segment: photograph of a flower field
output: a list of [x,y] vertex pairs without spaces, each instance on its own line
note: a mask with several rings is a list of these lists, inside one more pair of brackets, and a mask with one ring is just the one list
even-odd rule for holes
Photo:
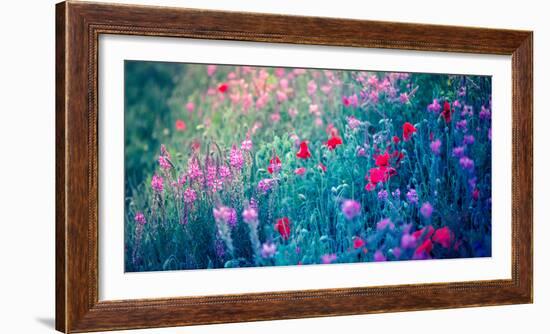
[[486,257],[491,257],[491,80],[489,76],[241,66],[175,63],[126,60],[125,65],[125,226],[125,272],[132,272],[371,262]]

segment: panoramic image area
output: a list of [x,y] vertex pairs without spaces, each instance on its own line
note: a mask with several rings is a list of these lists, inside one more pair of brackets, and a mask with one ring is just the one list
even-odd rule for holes
[[125,208],[124,236],[125,272],[132,272],[327,264],[485,257],[491,257],[491,76],[386,72],[363,70],[311,69],[180,63],[126,60],[124,64]]

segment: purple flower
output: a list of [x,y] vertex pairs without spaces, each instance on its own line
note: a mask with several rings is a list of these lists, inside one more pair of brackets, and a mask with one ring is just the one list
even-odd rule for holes
[[135,215],[134,219],[137,223],[142,225],[146,224],[146,220],[144,214],[141,212],[137,212]]
[[456,157],[462,157],[464,156],[465,146],[460,146],[453,148],[452,153],[453,156]]
[[489,108],[485,108],[485,106],[482,106],[479,114],[479,118],[483,120],[490,120],[491,118],[491,112]]
[[346,200],[342,203],[341,208],[342,212],[346,218],[346,219],[350,220],[354,218],[360,214],[361,212],[361,207],[360,203],[354,200],[348,200],[350,199]]
[[271,190],[276,181],[275,179],[267,178],[259,181],[257,188],[258,190],[259,191],[265,194],[266,193],[270,190]]
[[468,131],[467,130],[467,124],[468,124],[466,119],[464,119],[460,121],[455,124],[457,130],[462,130],[464,132]]
[[417,204],[418,202],[418,195],[415,189],[412,188],[407,192],[406,196],[409,203],[413,204]]
[[460,160],[459,162],[461,166],[464,170],[466,170],[470,171],[474,169],[474,161],[471,159],[465,156],[463,156]]
[[326,254],[321,257],[322,264],[329,264],[337,260],[337,255],[335,254]]
[[430,148],[433,153],[439,155],[440,153],[441,144],[442,144],[440,140],[438,138],[430,143]]
[[206,176],[206,185],[213,191],[211,192],[216,192],[219,190],[221,190],[222,186],[221,179],[220,181],[217,177],[217,169],[215,165],[210,165],[207,167]]
[[257,222],[258,217],[258,213],[256,209],[252,207],[250,207],[245,209],[244,209],[242,214],[243,220],[246,223],[252,223]]
[[396,259],[399,259],[402,253],[402,252],[401,248],[397,247],[395,247],[392,249],[392,253]]
[[213,209],[213,212],[215,220],[220,223],[224,223],[230,226],[231,227],[235,227],[237,223],[237,217],[236,210],[233,208],[228,207],[224,206],[221,206]]
[[162,193],[163,189],[163,177],[155,174],[152,178],[151,185],[152,188],[155,192]]
[[431,216],[433,211],[433,207],[432,206],[429,202],[424,202],[420,209],[420,212],[424,218],[429,219]]
[[475,137],[472,135],[465,135],[463,139],[463,143],[466,145],[470,145],[474,143],[475,141]]
[[270,258],[274,256],[276,252],[276,245],[270,242],[267,242],[262,245],[261,254],[261,256],[264,258]]
[[221,180],[223,181],[227,179],[231,176],[231,173],[230,168],[225,165],[221,165],[218,169],[218,173],[220,177]]
[[385,256],[382,251],[378,250],[377,250],[374,255],[374,261],[379,262],[383,262],[387,260]]
[[237,169],[241,169],[244,163],[244,160],[243,155],[241,150],[234,145],[233,146],[230,152],[230,165],[235,168]]
[[388,228],[391,230],[393,230],[395,226],[394,225],[392,221],[388,218],[384,218],[386,219],[383,219],[377,223],[377,229],[378,231],[382,231]]
[[190,188],[187,188],[184,192],[183,199],[184,197],[184,202],[188,204],[192,204],[197,198],[197,195],[194,189]]
[[409,249],[417,247],[416,246],[416,239],[413,235],[406,233],[407,234],[403,234],[401,240],[401,248],[405,249]]
[[388,194],[386,190],[383,189],[378,192],[378,196],[377,194],[379,200],[384,201],[388,198]]
[[439,113],[441,109],[441,105],[439,103],[437,99],[434,99],[432,104],[428,105],[428,111],[438,114]]
[[463,110],[461,114],[462,117],[469,116],[473,116],[473,108],[472,106],[464,105]]

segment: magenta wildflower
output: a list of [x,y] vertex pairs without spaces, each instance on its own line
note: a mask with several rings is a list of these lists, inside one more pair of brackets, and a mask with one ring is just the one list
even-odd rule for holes
[[195,158],[191,158],[188,162],[188,169],[187,173],[190,180],[199,180],[201,179],[203,174],[198,162],[198,159]]
[[222,182],[229,178],[231,176],[231,172],[229,167],[225,165],[221,165],[218,169],[218,172],[220,179]]
[[459,162],[461,166],[464,170],[472,171],[474,168],[474,161],[471,159],[465,156],[463,156],[460,160]]
[[420,212],[424,218],[429,219],[431,216],[433,211],[433,207],[432,206],[429,202],[424,202],[420,209]]
[[152,178],[151,185],[152,188],[155,192],[162,193],[163,189],[163,177],[155,174]]
[[161,155],[161,156],[158,157],[158,161],[160,168],[164,170],[168,170],[172,168],[172,166],[166,157]]
[[307,91],[310,96],[314,94],[316,92],[317,88],[317,83],[316,85],[315,81],[312,80],[308,82],[307,87]]
[[464,119],[458,122],[457,122],[455,126],[457,130],[462,130],[464,132],[468,131],[467,130],[467,121],[468,120]]
[[401,93],[399,97],[401,103],[404,104],[408,103],[409,101],[409,95],[408,97],[407,93]]
[[382,231],[388,228],[391,230],[392,230],[396,227],[395,226],[392,221],[388,218],[384,218],[386,219],[383,219],[377,223],[377,229],[378,231]]
[[463,157],[465,152],[465,147],[463,146],[459,146],[454,148],[453,147],[452,154],[455,157]]
[[350,220],[354,218],[359,215],[360,215],[361,211],[361,204],[358,202],[354,200],[348,200],[350,199],[343,201],[341,208],[342,212],[346,218],[346,219]]
[[241,150],[246,151],[251,151],[253,146],[252,140],[250,138],[246,138],[241,144]]
[[197,199],[197,195],[194,189],[191,188],[187,188],[184,192],[183,199],[184,197],[184,202],[187,204],[191,204]]
[[482,106],[479,114],[479,118],[483,120],[490,120],[491,118],[491,112],[489,108],[485,108],[485,106]]
[[233,146],[230,152],[230,165],[235,168],[237,169],[241,169],[244,163],[244,160],[243,155],[241,150],[234,145]]
[[430,148],[433,153],[437,155],[441,154],[440,153],[441,145],[442,145],[441,140],[437,139],[430,143]]
[[137,212],[135,215],[134,219],[136,223],[143,225],[146,224],[146,220],[144,214],[141,212]]
[[374,261],[379,262],[383,262],[387,260],[385,255],[384,254],[381,250],[377,250],[374,255]]
[[432,103],[433,104],[428,105],[428,111],[432,112],[438,115],[441,110],[441,106],[438,101],[437,99],[434,99]]
[[467,145],[471,145],[474,144],[475,141],[475,137],[472,135],[465,135],[463,139],[463,143]]
[[271,190],[273,186],[276,182],[276,180],[268,178],[260,180],[257,187],[258,191],[260,191],[265,194],[266,193],[270,190]]
[[402,235],[401,240],[401,248],[406,249],[411,249],[416,247],[416,239],[413,235],[406,233]]

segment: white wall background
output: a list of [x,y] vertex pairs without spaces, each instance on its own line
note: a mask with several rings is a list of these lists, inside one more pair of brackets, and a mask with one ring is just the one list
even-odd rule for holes
[[[54,301],[54,147],[54,79],[55,71],[54,48],[54,0],[3,1],[0,6],[0,179],[0,333],[53,333]],[[531,305],[506,306],[294,320],[135,331],[135,333],[263,333],[304,332],[331,333],[344,331],[380,333],[404,332],[408,334],[432,332],[461,333],[497,332],[502,333],[548,333],[547,318],[550,300],[550,243],[545,242],[550,230],[544,190],[550,185],[550,176],[546,173],[550,160],[546,155],[550,132],[545,127],[550,118],[545,98],[550,90],[550,83],[544,74],[550,75],[550,28],[545,1],[464,1],[448,3],[440,0],[420,1],[401,0],[372,2],[352,0],[325,1],[259,0],[126,0],[133,3],[290,14],[356,18],[535,30],[535,287],[535,303]]]

